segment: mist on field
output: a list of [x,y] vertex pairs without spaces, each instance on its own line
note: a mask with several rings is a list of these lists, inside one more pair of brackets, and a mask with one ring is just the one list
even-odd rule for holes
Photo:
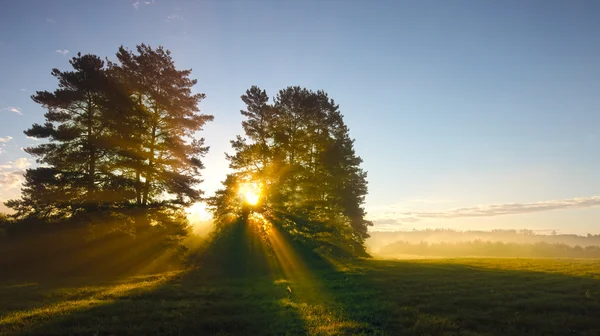
[[427,229],[421,230],[388,232],[378,231],[372,232],[366,244],[370,252],[377,257],[388,258],[407,258],[423,256],[434,257],[553,257],[594,258],[600,257],[600,235],[593,235],[559,234],[554,231],[550,232],[539,232],[527,229],[519,230],[461,231],[446,229]]

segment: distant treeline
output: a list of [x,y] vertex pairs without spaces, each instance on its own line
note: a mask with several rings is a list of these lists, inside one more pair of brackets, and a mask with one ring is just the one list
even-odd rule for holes
[[466,257],[470,256],[483,257],[518,257],[541,258],[600,258],[600,246],[570,246],[566,244],[539,242],[531,244],[507,243],[476,240],[474,241],[448,243],[450,242],[430,243],[425,242],[417,243],[412,243],[404,241],[399,241],[383,247],[378,254],[384,256],[398,256],[405,255],[449,257]]
[[569,246],[596,246],[600,245],[600,234],[596,235],[590,234],[585,235],[567,234],[559,234],[555,232],[551,232],[548,234],[541,234],[533,230],[528,229],[516,230],[507,230],[497,229],[489,231],[460,231],[448,229],[428,229],[424,230],[407,231],[389,232],[371,232],[371,237],[367,244],[372,250],[377,251],[385,246],[398,241],[402,241],[414,244],[423,242],[434,243],[444,242],[448,243],[465,242],[478,240],[485,241],[510,243],[525,244],[532,244],[544,242],[550,244],[565,244]]

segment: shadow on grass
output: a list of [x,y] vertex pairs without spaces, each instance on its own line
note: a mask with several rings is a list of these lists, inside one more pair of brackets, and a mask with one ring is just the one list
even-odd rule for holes
[[[114,288],[119,282],[107,283],[105,287],[97,288],[89,285],[75,288],[52,288],[52,290],[66,290],[73,295],[56,296],[46,291],[51,288],[32,284],[37,290],[26,289],[29,284],[21,284],[22,291],[36,300],[40,295],[45,303],[37,304],[35,308],[13,305],[10,313],[0,315],[0,334],[7,333],[56,335],[71,334],[104,335],[142,335],[146,334],[197,335],[299,335],[306,334],[303,321],[293,307],[285,306],[284,301],[291,296],[287,284],[268,271],[268,256],[253,235],[247,233],[245,226],[238,225],[223,239],[215,243],[201,260],[201,264],[189,270],[176,273],[154,275],[161,280],[136,291],[123,291],[114,295],[101,294],[103,290]],[[18,302],[17,296],[8,301]],[[131,282],[136,283],[136,278],[128,278]]]
[[[422,260],[402,261],[362,260],[347,262],[326,259],[281,235],[262,237],[253,233],[248,225],[233,225],[221,240],[215,242],[199,259],[199,265],[187,271],[121,279],[117,281],[88,281],[85,285],[21,283],[0,284],[0,334],[44,334],[131,335],[150,334],[183,335],[514,335],[600,335],[600,283],[599,262],[555,261],[507,259]],[[19,303],[21,296],[36,304]]]

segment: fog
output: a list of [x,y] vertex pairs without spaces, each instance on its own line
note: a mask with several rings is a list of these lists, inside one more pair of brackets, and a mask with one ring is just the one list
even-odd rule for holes
[[445,229],[427,229],[423,230],[390,232],[371,232],[371,236],[367,241],[369,252],[375,256],[386,257],[429,256],[427,257],[444,256],[459,257],[463,256],[528,257],[557,257],[596,258],[600,257],[600,235],[590,235],[583,236],[572,234],[563,234],[540,232],[526,229],[520,230],[463,231]]

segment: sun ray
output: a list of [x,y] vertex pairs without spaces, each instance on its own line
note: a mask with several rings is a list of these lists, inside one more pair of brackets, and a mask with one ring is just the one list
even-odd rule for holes
[[253,213],[248,218],[248,225],[264,230],[269,247],[273,254],[273,259],[271,272],[274,277],[274,285],[283,287],[290,295],[286,298],[282,299],[281,303],[297,310],[300,316],[304,320],[309,335],[334,334],[345,334],[360,330],[360,323],[347,318],[335,306],[330,304],[334,300],[318,278],[311,270],[300,253],[294,247],[290,242],[289,238],[281,232],[279,228],[259,213]]

